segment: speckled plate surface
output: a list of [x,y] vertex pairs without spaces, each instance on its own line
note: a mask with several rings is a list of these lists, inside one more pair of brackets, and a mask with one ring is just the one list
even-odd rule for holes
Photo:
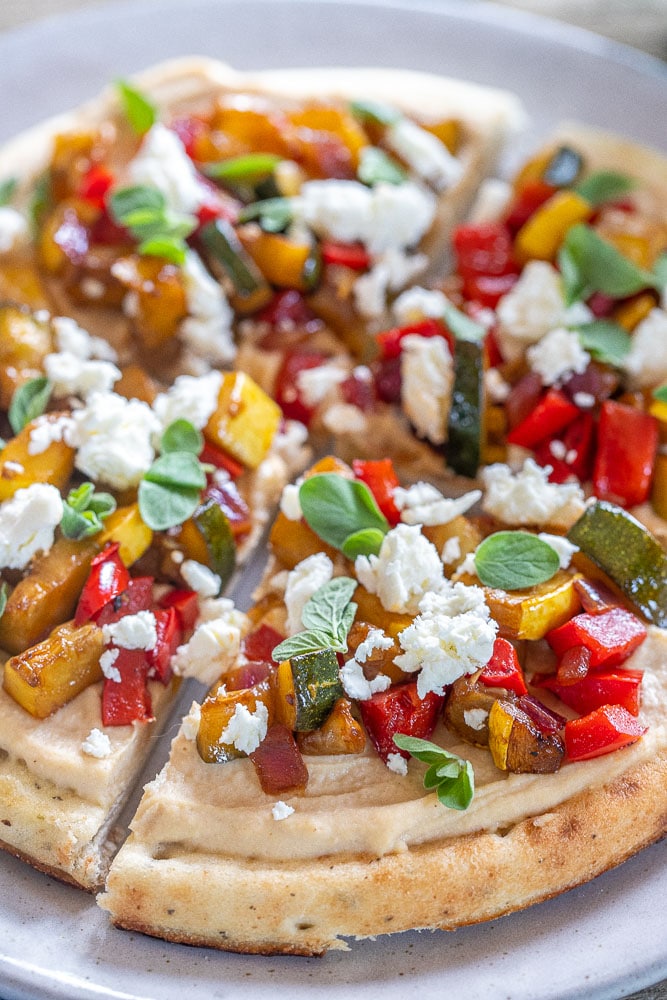
[[[265,958],[232,955],[174,945],[115,930],[87,896],[36,873],[8,856],[0,856],[0,996],[5,1000],[183,1000],[266,1000],[338,997],[345,988],[359,1000],[402,1000],[408,992],[425,1000],[449,996],[461,1000],[575,1000],[613,1000],[667,976],[667,938],[661,917],[667,892],[667,846],[663,842],[578,890],[513,916],[449,934],[416,934],[351,944],[351,951],[314,959]],[[1,141],[26,126],[81,101],[112,79],[168,57],[197,53],[219,57],[242,69],[296,65],[382,65],[426,69],[515,90],[523,99],[532,122],[513,150],[516,160],[559,119],[571,118],[613,129],[667,150],[667,71],[660,63],[592,36],[510,11],[460,2],[346,3],[237,0],[137,0],[63,16],[0,36]],[[152,778],[167,753],[168,735],[156,744],[144,777]]]

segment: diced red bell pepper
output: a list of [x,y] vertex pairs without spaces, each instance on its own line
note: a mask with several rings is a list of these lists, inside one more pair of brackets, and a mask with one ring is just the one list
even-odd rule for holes
[[513,246],[510,232],[502,222],[485,222],[459,225],[455,228],[452,239],[457,262],[456,272],[465,278],[476,276],[501,276],[518,270],[513,257]]
[[[580,413],[570,425],[566,428],[562,438],[551,438],[540,443],[535,449],[536,459],[541,466],[549,465],[553,469],[549,476],[549,482],[562,483],[574,476],[582,483],[590,479],[592,472],[596,432],[595,418],[591,410]],[[561,447],[556,451],[555,441]]]
[[237,667],[227,671],[225,674],[225,684],[228,691],[237,690],[244,690],[254,686],[268,679],[272,672],[272,664],[264,660],[249,660],[249,661]]
[[247,536],[252,529],[252,520],[249,508],[234,482],[230,481],[219,483],[214,480],[208,483],[202,492],[201,500],[202,504],[212,500],[219,506],[227,518],[229,522],[233,537],[237,541]]
[[316,408],[308,405],[301,398],[298,387],[298,376],[301,371],[314,369],[326,363],[328,357],[320,352],[310,351],[295,351],[286,355],[276,378],[275,391],[275,397],[286,418],[297,420],[309,426]]
[[340,392],[345,402],[354,406],[366,413],[370,412],[374,409],[376,401],[375,385],[370,370],[362,366],[357,369],[353,369],[352,373],[340,383]]
[[242,650],[248,660],[255,661],[265,660],[270,663],[278,663],[273,658],[273,650],[284,640],[285,636],[269,625],[263,624],[258,628],[244,637],[242,644]]
[[565,717],[549,708],[538,699],[531,695],[527,694],[519,698],[517,704],[529,717],[538,728],[545,734],[551,734],[560,732],[564,729],[566,722]]
[[561,431],[579,415],[579,408],[572,402],[558,389],[551,388],[546,391],[533,410],[523,421],[511,430],[507,436],[507,442],[528,448],[532,448],[546,438],[552,438]]
[[372,367],[375,390],[379,399],[388,403],[397,403],[401,397],[402,382],[401,369],[401,360],[400,355],[375,361]]
[[542,382],[539,373],[530,371],[520,379],[517,383],[513,385],[505,402],[504,406],[509,428],[513,429],[526,420],[536,407],[542,394]]
[[263,308],[256,316],[257,321],[268,324],[273,327],[279,327],[287,325],[298,327],[303,327],[306,332],[310,331],[311,325],[322,325],[315,313],[307,303],[302,293],[295,289],[287,289],[277,293],[268,305]]
[[466,298],[475,301],[488,308],[495,309],[500,299],[510,291],[518,281],[519,274],[515,272],[499,275],[470,275],[463,278],[463,293]]
[[493,652],[491,658],[480,674],[479,680],[485,685],[491,687],[501,687],[514,692],[518,695],[524,695],[528,693],[522,670],[519,663],[515,647],[506,639],[497,636],[494,642]]
[[611,501],[626,508],[643,503],[649,497],[659,438],[659,427],[657,419],[646,412],[625,404],[607,400],[601,407],[598,432],[597,451],[593,473],[593,491],[598,498]]
[[121,648],[113,665],[120,673],[121,681],[116,681],[105,677],[102,698],[102,720],[104,726],[113,726],[128,725],[136,721],[151,721],[153,717],[150,693],[147,686],[147,675],[148,667],[145,651],[140,649],[129,649]]
[[199,602],[197,592],[184,589],[172,589],[161,597],[159,603],[161,608],[167,609],[174,608],[178,617],[179,626],[183,633],[188,633],[194,629],[199,613]]
[[603,666],[607,668],[623,663],[645,639],[647,633],[646,628],[637,616],[623,608],[618,607],[601,614],[594,615],[583,613],[574,617],[569,621],[547,633],[546,640],[559,658],[566,650],[575,646],[585,646],[591,653],[590,670]]
[[393,527],[400,522],[400,513],[394,501],[393,492],[400,484],[391,459],[386,458],[377,460],[353,460],[352,466],[355,477],[367,485],[374,497],[381,511]]
[[366,270],[371,265],[371,257],[361,243],[351,244],[337,243],[330,241],[323,241],[321,245],[321,254],[323,263],[343,266],[355,270]]
[[543,180],[528,181],[522,188],[511,204],[505,218],[505,223],[512,234],[516,234],[537,209],[543,204],[556,192],[557,188]]
[[115,178],[112,172],[107,168],[100,164],[95,164],[86,172],[81,182],[78,193],[81,198],[100,208],[104,207],[106,195],[115,183]]
[[206,440],[199,456],[201,462],[207,464],[215,466],[216,468],[225,470],[234,479],[238,478],[244,472],[245,467],[222,449]]
[[269,726],[265,737],[254,752],[250,754],[262,790],[269,795],[277,795],[287,791],[305,788],[308,781],[308,772],[292,732],[284,725],[277,723]]
[[374,695],[368,700],[359,702],[359,708],[364,725],[372,742],[381,758],[386,762],[390,754],[401,753],[406,759],[410,755],[405,751],[400,751],[393,742],[393,736],[398,733],[427,739],[433,732],[444,703],[444,697],[429,692],[423,700],[417,695],[417,682],[406,682]]
[[567,758],[571,761],[586,760],[609,753],[638,741],[647,730],[634,716],[621,706],[607,704],[580,718],[568,721],[566,725],[564,734]]
[[436,319],[428,318],[417,322],[377,333],[376,337],[381,359],[390,359],[399,357],[401,352],[401,343],[406,336],[416,335],[428,338],[438,336],[445,338],[452,353],[454,347],[453,338],[442,321]]
[[93,244],[107,246],[114,246],[129,245],[131,242],[131,237],[128,230],[114,221],[105,206],[102,212],[92,225],[90,231],[90,242]]
[[621,602],[609,587],[601,581],[578,576],[573,582],[574,587],[580,599],[584,611],[594,615],[604,613],[612,608],[620,606]]
[[127,615],[137,613],[144,610],[150,610],[153,606],[153,577],[138,577],[129,580],[128,584],[125,590],[102,608],[94,618],[99,627],[117,622]]
[[643,675],[641,671],[633,670],[610,670],[591,673],[581,680],[570,684],[560,684],[554,674],[539,674],[534,676],[532,682],[536,686],[553,692],[563,703],[581,714],[587,714],[604,705],[620,705],[634,716],[638,715],[640,704],[640,688]]
[[113,543],[92,559],[90,572],[79,599],[73,623],[78,626],[94,618],[101,609],[125,590],[130,580],[130,573],[119,556],[120,543]]
[[163,683],[167,684],[171,677],[171,659],[183,639],[183,633],[176,608],[172,606],[167,609],[158,609],[154,611],[157,636],[157,641],[154,647],[146,652],[150,676],[154,676]]

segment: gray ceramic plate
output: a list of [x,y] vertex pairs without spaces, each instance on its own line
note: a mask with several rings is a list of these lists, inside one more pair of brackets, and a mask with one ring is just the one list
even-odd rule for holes
[[[407,934],[375,942],[353,943],[350,951],[315,960],[236,956],[168,944],[111,929],[90,898],[41,876],[5,855],[0,858],[0,994],[7,1000],[14,998],[152,1000],[264,1000],[339,997],[345,989],[358,1000],[403,1000],[407,993],[422,998],[549,1000],[617,998],[667,976],[667,939],[662,918],[667,891],[666,846],[657,845],[590,884],[523,913],[451,934]],[[195,52],[220,57],[243,69],[299,65],[385,65],[426,69],[513,89],[522,96],[532,121],[517,155],[563,116],[619,130],[655,146],[667,143],[667,73],[660,64],[595,37],[504,10],[460,2],[366,4],[237,0],[145,0],[130,4],[118,3],[36,24],[0,37],[0,141],[31,123],[79,102],[112,79],[167,57]],[[152,778],[165,755],[168,740],[159,741],[146,775]]]

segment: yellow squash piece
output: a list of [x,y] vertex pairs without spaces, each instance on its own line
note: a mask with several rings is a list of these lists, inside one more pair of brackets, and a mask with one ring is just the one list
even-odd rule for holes
[[312,244],[308,241],[296,241],[281,234],[266,232],[253,226],[239,232],[240,240],[266,280],[277,287],[295,289],[303,292],[311,290],[317,282],[320,266]]
[[577,223],[586,221],[591,216],[593,209],[589,202],[575,192],[566,190],[557,192],[540,207],[533,214],[518,232],[515,242],[515,252],[518,260],[522,263],[535,259],[550,261],[554,260],[568,230]]
[[252,688],[226,692],[223,675],[222,682],[211,691],[201,705],[201,715],[197,738],[197,747],[200,757],[207,763],[222,762],[246,755],[232,744],[221,742],[221,737],[235,713],[237,706],[241,705],[254,715],[260,702],[266,706],[270,717],[272,713],[271,694],[268,681],[261,682]]
[[119,554],[121,559],[126,566],[130,566],[145,554],[152,542],[153,532],[145,523],[141,517],[137,503],[119,507],[105,519],[103,529],[95,538],[100,549],[104,548],[107,543],[116,542],[120,544]]
[[19,489],[26,488],[35,483],[46,483],[54,485],[60,490],[64,489],[72,474],[74,466],[75,450],[62,441],[52,441],[45,450],[33,455],[30,450],[32,432],[38,423],[56,423],[63,414],[55,413],[48,413],[30,422],[14,437],[10,439],[0,453],[0,502],[10,499]]
[[564,743],[559,733],[544,733],[518,704],[507,700],[497,699],[491,707],[488,718],[489,748],[495,765],[501,770],[506,770],[515,773],[553,773],[559,769],[564,755]]
[[77,627],[70,621],[55,629],[47,639],[11,658],[5,665],[3,684],[5,690],[19,705],[36,718],[44,719],[70,701],[84,689],[102,678],[99,661],[106,645],[102,630],[91,622]]
[[317,756],[328,755],[357,754],[363,752],[366,742],[366,738],[362,725],[352,716],[350,700],[341,697],[335,704],[329,715],[318,729],[297,734],[297,740],[299,748],[303,754]]
[[43,375],[43,363],[45,356],[53,350],[53,336],[48,322],[35,319],[28,309],[13,305],[2,305],[0,309],[0,408],[7,411],[16,389],[27,380]]
[[204,429],[204,435],[209,442],[223,449],[248,468],[257,468],[267,453],[282,418],[280,407],[248,376],[241,372],[229,372],[224,375],[216,409]]
[[550,580],[532,587],[511,592],[492,588],[484,588],[487,603],[490,609],[491,617],[497,621],[502,635],[511,639],[521,639],[538,640],[543,638],[548,631],[561,625],[579,611],[580,603],[574,584],[575,577],[561,569]]

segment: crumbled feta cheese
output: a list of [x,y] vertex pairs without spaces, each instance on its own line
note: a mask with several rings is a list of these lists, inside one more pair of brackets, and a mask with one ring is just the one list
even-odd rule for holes
[[623,362],[623,367],[629,378],[631,388],[644,388],[667,383],[667,310],[655,307],[635,328],[632,335],[630,349]]
[[266,735],[268,726],[268,711],[266,705],[258,701],[254,712],[250,712],[246,706],[239,702],[235,707],[234,713],[226,727],[220,735],[219,740],[220,745],[230,744],[243,753],[250,754],[257,748]]
[[55,397],[77,396],[85,400],[94,392],[105,393],[110,391],[112,387],[121,377],[121,371],[112,362],[97,360],[82,360],[75,355],[68,352],[48,354],[44,359],[45,374],[53,386],[53,393]]
[[195,741],[197,738],[201,717],[201,705],[194,700],[191,705],[189,713],[183,718],[181,726],[181,733],[188,741]]
[[83,278],[80,284],[80,290],[84,297],[92,301],[100,300],[105,294],[106,289],[104,283],[98,279],[88,276]]
[[531,370],[540,374],[543,385],[548,386],[561,384],[574,373],[582,374],[589,365],[591,357],[581,344],[578,334],[558,326],[545,335],[540,341],[527,349],[526,356]]
[[478,731],[482,730],[487,723],[489,713],[487,710],[480,708],[464,709],[463,717],[465,724],[472,729]]
[[[476,598],[469,601],[458,592],[456,596],[448,595],[428,594],[420,604],[420,612],[411,625],[398,634],[398,640],[404,652],[395,658],[396,665],[406,672],[420,671],[417,678],[417,692],[420,699],[430,692],[443,694],[446,687],[462,676],[482,668],[491,658],[498,625],[488,618],[488,608]],[[463,591],[474,591],[480,588],[463,588]],[[467,606],[466,610],[458,611],[457,607]]]
[[109,736],[101,731],[97,728],[93,728],[80,747],[84,753],[95,758],[102,759],[111,755],[111,744]]
[[594,320],[595,316],[588,306],[583,301],[576,301],[565,308],[562,317],[562,325],[568,328],[588,323]]
[[199,614],[197,620],[197,624],[214,621],[216,619],[225,619],[227,623],[238,628],[241,634],[245,635],[250,629],[250,620],[245,613],[236,608],[232,600],[224,597],[199,599]]
[[41,454],[47,450],[51,444],[68,440],[72,433],[73,422],[69,415],[63,414],[44,414],[36,419],[31,426],[28,445],[28,455],[34,455]]
[[118,647],[126,649],[142,649],[148,651],[154,648],[157,642],[157,635],[155,615],[151,611],[143,610],[136,613],[123,616],[119,621],[101,626],[106,643],[112,643]]
[[403,410],[419,435],[436,445],[444,443],[446,436],[447,421],[450,410],[454,379],[453,360],[445,337],[426,337],[410,334],[401,341],[401,402]]
[[488,619],[490,614],[483,590],[480,586],[468,585],[458,582],[452,583],[446,580],[444,585],[438,593],[426,593],[419,605],[419,611],[430,616],[444,615],[452,617],[467,613],[472,613],[483,619]]
[[220,576],[207,566],[191,559],[186,559],[180,566],[181,575],[188,586],[202,597],[217,597],[223,584]]
[[92,336],[73,319],[69,317],[57,316],[52,319],[52,325],[54,332],[57,351],[61,353],[66,352],[74,355],[83,361],[93,358],[113,362],[117,361],[117,351],[103,338]]
[[280,502],[280,510],[288,520],[295,521],[300,521],[303,515],[300,503],[299,495],[300,487],[298,484],[287,484],[283,489]]
[[446,540],[441,553],[441,558],[444,564],[451,564],[457,562],[461,559],[462,552],[459,536],[454,536]]
[[401,293],[393,303],[392,308],[395,319],[399,325],[407,325],[428,318],[441,319],[449,303],[447,296],[439,290],[428,290],[419,286],[415,286]]
[[399,752],[393,752],[388,754],[386,762],[387,768],[394,773],[401,776],[407,776],[408,772],[408,761]]
[[340,677],[346,694],[351,698],[361,701],[368,700],[374,693],[387,690],[391,684],[391,678],[381,673],[377,674],[371,681],[364,676],[363,666],[375,650],[386,650],[392,648],[394,642],[390,637],[385,635],[381,629],[373,628],[369,632],[365,640],[358,646],[353,658],[349,659],[340,670]]
[[193,354],[208,363],[216,365],[228,363],[234,359],[236,352],[232,332],[233,313],[220,283],[213,278],[206,269],[199,256],[193,251],[188,251],[182,270],[187,306],[189,315],[182,321],[179,330],[180,337]]
[[569,541],[566,537],[549,533],[541,532],[537,536],[555,550],[559,557],[561,569],[567,569],[570,564],[572,556],[575,552],[579,551],[579,547]]
[[315,408],[349,376],[349,367],[338,360],[324,363],[315,367],[299,371],[296,378],[296,386],[299,398],[307,407]]
[[505,402],[510,394],[511,388],[510,384],[504,380],[497,368],[489,368],[484,374],[484,385],[485,391],[490,401],[495,404],[501,404]]
[[421,254],[407,254],[398,248],[391,248],[378,257],[369,271],[357,278],[353,286],[353,294],[357,310],[360,314],[369,318],[380,317],[385,313],[387,294],[400,290],[428,266],[428,256]]
[[451,153],[438,137],[424,129],[408,118],[402,117],[386,129],[384,140],[390,150],[397,154],[413,173],[439,191],[449,188],[460,180],[463,172],[462,163]]
[[120,654],[119,648],[112,648],[104,651],[100,658],[99,663],[104,677],[112,681],[119,683],[121,682],[121,675],[119,669],[114,665]]
[[172,661],[172,667],[177,676],[194,677],[203,684],[210,685],[235,662],[240,650],[242,631],[237,622],[226,615],[199,623],[188,642],[178,647]]
[[596,400],[595,395],[582,391],[580,391],[573,394],[573,403],[581,409],[589,409],[595,406]]
[[556,460],[565,460],[567,449],[563,441],[559,439],[555,439],[549,443],[549,452]]
[[29,231],[28,223],[25,216],[11,206],[5,205],[0,207],[0,253],[4,253],[8,252],[27,239]]
[[513,188],[508,182],[495,178],[486,178],[480,183],[475,199],[468,215],[468,223],[475,225],[491,222],[496,222],[502,218],[513,196]]
[[186,152],[183,144],[175,132],[158,122],[144,135],[139,152],[128,164],[128,178],[131,183],[137,185],[145,185],[158,190],[164,195],[168,205],[174,212],[193,213],[205,202],[207,195],[206,188]]
[[352,403],[335,403],[324,412],[322,422],[326,430],[333,434],[364,434],[367,428],[367,420],[364,412]]
[[290,479],[305,467],[310,458],[311,452],[308,442],[308,432],[306,427],[300,422],[293,420],[286,420],[276,433],[271,446],[271,453],[280,458],[284,465],[286,478]]
[[393,497],[396,507],[401,513],[401,521],[407,524],[419,524],[429,526],[447,523],[468,510],[481,499],[482,494],[480,490],[474,490],[457,498],[446,498],[433,485],[423,482],[419,482],[407,488],[398,487],[393,490]]
[[313,554],[300,562],[289,572],[285,593],[285,602],[287,613],[287,620],[286,624],[288,635],[293,635],[302,629],[302,613],[306,604],[317,590],[333,578],[333,564],[330,558],[322,552]]
[[481,473],[486,490],[482,505],[485,511],[506,524],[513,525],[539,525],[550,524],[569,527],[584,510],[584,497],[580,486],[575,483],[554,484],[548,481],[550,466],[541,467],[529,457],[520,471],[514,474],[508,466],[500,463],[487,466]]
[[284,820],[294,813],[294,808],[283,801],[279,800],[272,806],[272,815],[275,821]]
[[362,242],[372,254],[380,254],[391,248],[402,249],[416,246],[432,224],[437,206],[436,198],[432,193],[409,181],[399,185],[380,183],[371,189],[356,181],[331,179],[310,181],[303,184],[299,196],[292,201],[297,222],[303,221],[318,235],[345,242]]
[[403,613],[416,613],[420,600],[427,591],[438,589],[444,584],[443,567],[438,553],[433,545],[421,532],[418,526],[399,524],[385,535],[378,555],[358,556],[355,562],[355,572],[361,584],[372,593],[377,594],[384,608],[389,611]]
[[463,561],[457,568],[457,575],[465,575],[476,576],[477,572],[475,560],[475,555],[474,551],[468,553]]
[[85,407],[73,412],[74,427],[68,443],[78,449],[75,464],[82,473],[97,482],[102,482],[120,490],[136,486],[155,458],[151,438],[162,430],[159,420],[147,404],[136,399],[128,400],[114,393],[94,393],[87,399]]
[[513,361],[520,358],[526,346],[536,342],[549,332],[562,324],[565,310],[561,278],[558,272],[550,263],[538,260],[527,263],[519,279],[512,289],[499,300],[496,311],[498,319],[497,337],[504,361]]
[[217,407],[219,394],[222,383],[222,374],[218,371],[212,371],[199,377],[179,375],[167,391],[158,395],[153,402],[153,410],[159,419],[163,429],[178,419],[188,420],[193,426],[200,430],[204,428]]
[[12,569],[24,569],[38,552],[48,552],[53,545],[55,529],[60,523],[63,513],[63,503],[58,489],[52,485],[41,483],[36,483],[16,491],[15,495],[0,505],[0,566]]

